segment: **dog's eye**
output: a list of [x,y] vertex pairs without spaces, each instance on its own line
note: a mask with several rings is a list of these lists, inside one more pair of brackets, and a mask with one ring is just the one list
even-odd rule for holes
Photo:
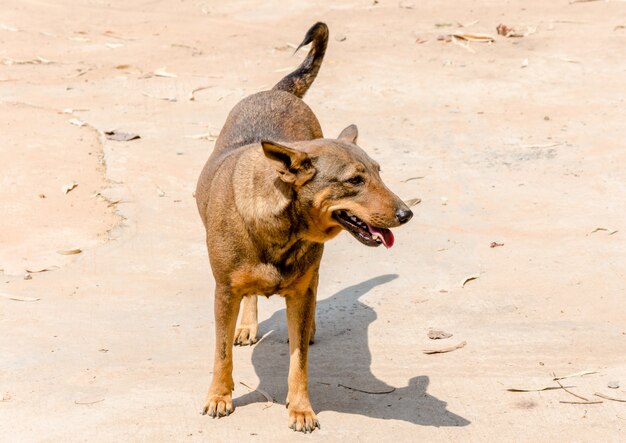
[[361,176],[355,176],[345,181],[348,183],[355,186],[362,185],[364,182],[364,178]]

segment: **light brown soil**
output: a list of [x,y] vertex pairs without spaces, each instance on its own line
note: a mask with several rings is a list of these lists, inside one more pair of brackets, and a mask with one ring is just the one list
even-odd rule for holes
[[[567,404],[578,399],[561,390],[513,393],[506,388],[556,386],[551,377],[592,370],[597,373],[562,381],[572,391],[594,401],[596,392],[626,400],[626,151],[624,147],[626,112],[626,3],[617,0],[574,3],[562,1],[364,1],[303,3],[252,0],[237,2],[138,0],[117,1],[5,0],[0,11],[0,202],[0,270],[0,437],[1,441],[305,441],[621,441],[626,423],[626,403]],[[409,225],[396,231],[396,246],[390,250],[365,248],[346,234],[328,245],[322,267],[316,341],[310,355],[310,391],[322,428],[311,436],[294,435],[288,427],[284,405],[288,356],[283,300],[277,297],[260,301],[260,333],[267,336],[254,347],[235,349],[235,414],[216,421],[200,415],[211,374],[213,284],[192,192],[213,141],[190,136],[217,134],[231,107],[246,95],[270,87],[303,57],[290,54],[310,25],[320,19],[330,24],[331,38],[325,63],[306,100],[316,112],[328,137],[354,122],[360,127],[360,144],[383,165],[384,180],[403,198],[422,198]],[[438,41],[437,36],[454,32],[488,33],[497,36],[494,44]],[[141,139],[129,142],[107,141],[100,132],[114,129],[141,134]],[[520,39],[495,35],[499,23],[534,32]],[[447,354],[425,355],[422,350],[464,342],[468,345]],[[431,327],[455,334],[435,342],[426,336]],[[277,401],[269,408],[260,392],[251,392],[242,384],[261,389]],[[163,66],[177,77],[149,76]],[[61,256],[56,251],[80,247],[82,254]],[[5,295],[39,298],[31,302],[12,300]],[[61,188],[73,181],[79,185],[65,195]],[[618,390],[606,387],[611,380],[621,381]],[[24,278],[26,270],[50,269]],[[208,86],[189,100],[191,90]]]

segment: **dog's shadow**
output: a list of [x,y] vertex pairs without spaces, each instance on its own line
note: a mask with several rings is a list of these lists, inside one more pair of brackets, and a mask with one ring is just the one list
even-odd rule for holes
[[[394,273],[375,277],[344,289],[329,298],[318,301],[316,312],[317,331],[314,344],[309,349],[309,387],[311,402],[315,411],[320,412],[328,410],[363,415],[375,418],[404,420],[416,424],[430,426],[465,426],[469,424],[468,420],[447,410],[447,403],[428,394],[429,377],[424,375],[411,378],[405,387],[395,388],[378,379],[370,370],[371,356],[368,344],[368,326],[376,320],[376,313],[372,308],[360,302],[359,298],[373,288],[398,278]],[[266,335],[253,347],[252,362],[260,381],[258,389],[234,400],[235,407],[257,402],[266,402],[265,398],[259,391],[269,394],[278,403],[283,404],[287,394],[287,382],[289,355],[285,310],[281,309],[259,325],[259,335]]]

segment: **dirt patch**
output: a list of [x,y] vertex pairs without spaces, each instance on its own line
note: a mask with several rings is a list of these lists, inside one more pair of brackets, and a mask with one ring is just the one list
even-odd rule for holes
[[97,132],[87,127],[80,127],[70,122],[73,116],[60,109],[48,108],[28,104],[8,102],[0,104],[0,118],[2,122],[3,147],[0,151],[0,162],[3,166],[2,185],[0,189],[3,211],[2,228],[0,232],[0,268],[8,275],[22,275],[28,270],[38,270],[62,265],[70,259],[57,252],[78,248],[88,250],[106,241],[108,232],[117,222],[113,206],[98,194],[106,188],[102,149]]

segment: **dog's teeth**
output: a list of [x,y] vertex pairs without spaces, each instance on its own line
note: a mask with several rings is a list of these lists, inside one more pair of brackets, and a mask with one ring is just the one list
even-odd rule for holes
[[349,217],[352,218],[350,219],[356,222],[358,222],[357,218],[354,216]]

